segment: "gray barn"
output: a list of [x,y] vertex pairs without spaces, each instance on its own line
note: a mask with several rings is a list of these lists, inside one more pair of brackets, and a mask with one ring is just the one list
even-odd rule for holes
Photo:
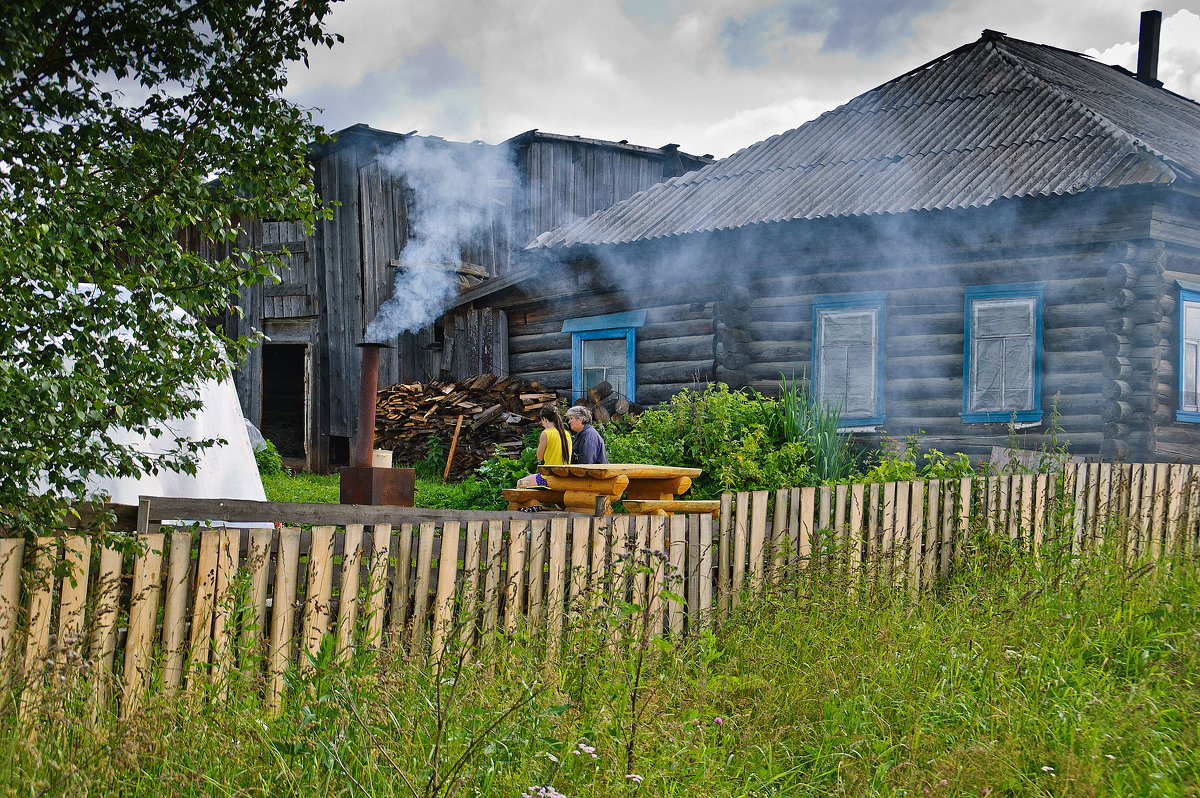
[[506,315],[510,372],[577,395],[599,378],[619,382],[627,396],[645,404],[712,381],[773,391],[782,374],[808,376],[821,399],[842,404],[847,427],[899,436],[921,432],[927,445],[981,455],[1004,441],[1013,418],[1031,445],[1044,441],[1055,402],[1073,453],[1152,460],[1197,459],[1200,448],[1197,390],[1200,343],[1200,105],[1162,88],[1153,71],[1157,41],[1147,41],[1138,76],[1075,53],[985,30],[983,36],[804,124],[538,237],[525,270],[463,291],[455,312]]
[[[487,280],[503,280],[518,267],[513,255],[540,233],[591,214],[652,185],[711,162],[679,151],[673,144],[655,148],[530,131],[496,145],[392,133],[359,124],[336,133],[334,142],[313,149],[311,156],[318,196],[332,207],[332,219],[318,221],[313,236],[305,236],[301,223],[262,219],[246,224],[241,247],[276,249],[286,259],[281,283],[246,289],[225,323],[231,335],[262,329],[267,339],[234,374],[244,413],[289,455],[303,458],[309,470],[321,472],[348,461],[356,420],[359,342],[383,303],[392,295],[396,272],[405,270],[405,247],[414,239],[446,238],[437,267],[445,272],[452,289]],[[502,373],[506,338],[505,313],[486,313],[451,320],[391,340],[400,344],[381,359],[380,386],[403,380],[474,375],[491,366]],[[428,226],[426,194],[452,205],[473,197],[473,220],[444,232]],[[442,309],[433,298],[426,309],[429,321],[438,317]],[[208,253],[203,241],[185,244]]]

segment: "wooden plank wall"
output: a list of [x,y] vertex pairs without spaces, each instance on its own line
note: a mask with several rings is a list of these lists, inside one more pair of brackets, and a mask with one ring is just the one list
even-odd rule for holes
[[[130,559],[91,547],[83,536],[0,541],[0,656],[9,675],[26,685],[26,703],[36,702],[44,676],[75,651],[115,677],[122,714],[137,708],[148,690],[258,689],[268,707],[278,706],[289,669],[302,668],[327,644],[341,660],[360,647],[403,646],[410,657],[433,660],[456,643],[488,649],[522,625],[536,626],[554,648],[583,609],[621,601],[650,602],[653,634],[694,634],[718,609],[738,606],[748,594],[794,579],[852,590],[900,590],[918,596],[952,574],[971,535],[990,535],[1038,555],[1074,558],[1108,544],[1130,563],[1167,559],[1194,562],[1200,542],[1200,465],[1082,463],[1055,474],[1024,474],[960,480],[791,488],[723,496],[720,516],[523,516],[515,514],[442,513],[397,524],[347,523],[344,507],[287,505],[318,522],[323,514],[336,524],[255,524],[246,529],[169,527],[150,522],[145,499],[138,527],[146,551]],[[59,562],[69,563],[74,579],[54,577]],[[50,631],[57,630],[58,648],[51,652]],[[663,600],[664,588],[683,601]],[[231,509],[212,501],[214,513]]]
[[[1200,282],[1200,253],[1194,245],[1157,247],[1137,290],[1140,302],[1153,305],[1145,316],[1146,322],[1132,330],[1130,360],[1131,366],[1139,356],[1147,360],[1153,379],[1150,389],[1151,448],[1154,460],[1194,459],[1200,450],[1200,424],[1175,421],[1175,415],[1180,406],[1179,385],[1179,294],[1177,281]],[[1180,229],[1175,236],[1193,241],[1200,239],[1200,208],[1193,205],[1191,214],[1171,213],[1165,223]]]
[[565,393],[571,390],[571,334],[561,332],[564,319],[646,309],[645,325],[636,330],[636,357],[637,403],[648,404],[660,402],[685,389],[704,388],[713,378],[713,303],[709,301],[654,306],[644,296],[640,305],[623,293],[609,292],[577,298],[573,301],[532,302],[509,306],[508,310],[510,371],[513,375],[537,381],[549,388]]

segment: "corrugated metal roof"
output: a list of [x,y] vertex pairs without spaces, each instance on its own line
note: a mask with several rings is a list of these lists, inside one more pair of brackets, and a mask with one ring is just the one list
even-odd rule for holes
[[986,32],[983,38],[866,93],[800,127],[766,139],[713,164],[652,187],[595,214],[541,235],[530,247],[612,244],[779,221],[984,206],[999,198],[1079,193],[1093,188],[1192,180],[1200,176],[1200,105],[1165,90],[1143,84],[1124,71],[1075,53]]

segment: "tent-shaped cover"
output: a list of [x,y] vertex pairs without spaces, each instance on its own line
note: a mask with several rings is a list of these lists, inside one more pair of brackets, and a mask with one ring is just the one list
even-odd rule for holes
[[[172,450],[177,439],[194,441],[213,440],[219,441],[199,453],[195,475],[160,468],[157,474],[118,478],[93,477],[87,481],[89,494],[105,494],[112,503],[137,505],[140,496],[152,496],[182,498],[241,499],[265,501],[265,495],[244,419],[232,380],[228,375],[222,379],[204,381],[192,388],[202,407],[190,416],[160,422],[155,426],[163,433],[159,436],[137,434],[124,428],[115,428],[112,432],[113,442],[153,454],[165,454]],[[81,284],[70,290],[85,295],[99,290],[95,285]],[[184,311],[173,305],[163,309],[177,317],[187,317]],[[132,341],[136,336],[124,329],[115,333]],[[122,290],[118,297],[125,302],[130,298],[128,292]]]

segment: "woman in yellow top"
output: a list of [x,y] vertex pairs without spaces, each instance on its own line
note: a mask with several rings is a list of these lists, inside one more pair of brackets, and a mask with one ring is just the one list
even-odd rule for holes
[[[572,441],[555,407],[549,406],[541,409],[539,420],[543,428],[539,438],[537,456],[539,463],[546,465],[565,465],[571,463]],[[517,483],[519,487],[547,487],[544,478],[539,474],[534,473],[520,479]]]

